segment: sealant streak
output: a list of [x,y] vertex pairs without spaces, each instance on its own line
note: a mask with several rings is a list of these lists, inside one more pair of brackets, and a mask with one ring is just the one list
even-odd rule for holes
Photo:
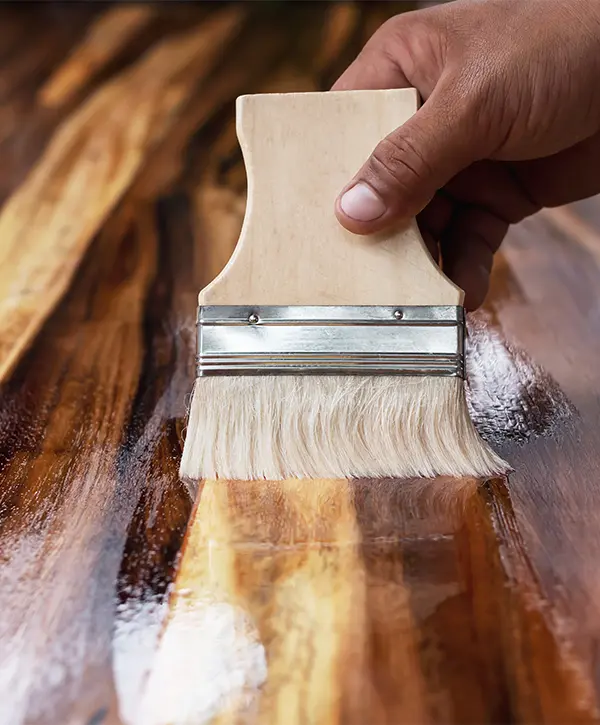
[[180,595],[176,600],[173,614],[163,636],[139,707],[127,712],[127,725],[165,725],[169,723],[193,723],[200,725],[211,722],[223,710],[251,712],[257,704],[259,688],[266,682],[267,672],[266,654],[257,630],[248,613],[241,608],[222,601],[207,599],[198,602],[195,596],[188,602]]
[[[164,617],[167,611],[168,594],[153,594],[150,586],[123,592],[127,599],[117,607],[113,645],[113,671],[119,702],[120,716],[127,725],[135,723],[140,699],[144,684],[152,665]],[[125,458],[124,469],[130,469],[129,475],[141,480],[150,476],[151,459],[159,442],[164,424],[178,409],[188,381],[182,370],[178,368],[164,393],[159,400],[139,439]],[[173,483],[164,476],[160,478],[154,476],[148,488],[152,501],[151,519],[147,524],[153,527],[160,502],[167,486]]]
[[479,312],[469,316],[467,323],[468,333],[466,351],[467,385],[467,400],[471,417],[481,436],[493,445],[509,440],[523,443],[533,436],[553,435],[575,415],[575,409],[553,378],[531,359],[525,352],[506,340],[488,312]]
[[[110,662],[110,643],[114,609],[114,587],[128,527],[143,489],[147,487],[158,501],[171,481],[150,474],[151,461],[163,434],[163,427],[172,414],[173,400],[178,407],[188,383],[182,369],[178,368],[151,412],[151,416],[117,471],[114,452],[101,446],[89,449],[85,435],[78,436],[66,453],[66,463],[49,465],[37,485],[41,494],[24,523],[19,510],[4,519],[0,539],[0,665],[0,722],[17,725],[71,709],[84,691],[98,690],[89,697],[104,704],[111,694],[106,675]],[[132,596],[126,604],[117,608],[114,655],[116,689],[126,716],[131,714],[149,663],[149,654],[154,650],[166,604],[162,596],[143,601]],[[0,490],[0,515],[4,498],[10,498],[11,486]],[[96,678],[97,686],[89,683]]]
[[162,624],[167,610],[167,598],[159,596],[147,596],[144,600],[133,597],[118,605],[113,643],[113,668],[121,718],[127,725],[135,723],[141,695],[146,677],[157,647]]
[[[0,721],[15,724],[42,719],[44,712],[62,713],[62,702],[75,702],[86,675],[106,665],[106,651],[102,644],[102,631],[106,623],[101,611],[103,603],[107,612],[111,599],[110,586],[101,573],[94,577],[92,573],[99,563],[101,554],[111,559],[100,533],[108,508],[103,505],[100,486],[96,485],[100,477],[111,481],[110,465],[105,465],[101,450],[89,456],[89,469],[69,471],[63,504],[51,510],[42,505],[39,514],[31,519],[31,529],[2,540],[2,546],[7,558],[2,568],[0,605],[3,612],[0,629],[3,650],[0,656]],[[106,683],[100,682],[91,699],[110,697]],[[90,596],[82,581],[100,584],[98,596]],[[98,513],[93,517],[88,516],[90,508]],[[70,516],[60,518],[66,510]],[[111,553],[118,558],[118,550]]]

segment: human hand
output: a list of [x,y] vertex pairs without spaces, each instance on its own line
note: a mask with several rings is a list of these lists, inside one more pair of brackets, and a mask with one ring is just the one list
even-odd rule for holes
[[336,215],[343,226],[358,235],[379,231],[417,215],[423,237],[435,260],[442,263],[444,272],[464,290],[467,309],[479,307],[487,292],[493,257],[509,226],[544,207],[565,204],[600,192],[600,6],[599,0],[457,0],[452,3],[396,16],[384,24],[371,38],[359,56],[334,85],[333,90],[415,87],[425,102],[415,115],[379,144],[336,202]]

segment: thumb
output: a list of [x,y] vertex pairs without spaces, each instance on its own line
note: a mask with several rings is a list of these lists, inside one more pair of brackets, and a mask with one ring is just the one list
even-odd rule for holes
[[336,202],[336,214],[341,224],[350,231],[359,234],[369,234],[416,216],[427,204],[437,191],[462,169],[486,154],[482,147],[486,144],[485,132],[480,131],[477,135],[478,119],[476,104],[470,103],[453,83],[439,84],[417,113],[378,144],[367,161],[353,179],[342,191]]

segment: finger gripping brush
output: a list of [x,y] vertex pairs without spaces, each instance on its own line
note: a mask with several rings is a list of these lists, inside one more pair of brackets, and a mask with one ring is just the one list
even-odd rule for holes
[[200,293],[197,323],[198,341],[197,373],[181,465],[182,479],[256,479],[489,475],[507,468],[479,437],[469,417],[464,390],[464,330],[463,292],[445,277],[429,255],[414,220],[402,230],[360,238],[341,227],[333,213],[336,196],[381,139],[418,110],[415,89],[254,95],[237,100],[237,129],[248,175],[248,203],[240,238],[234,254],[222,273]]

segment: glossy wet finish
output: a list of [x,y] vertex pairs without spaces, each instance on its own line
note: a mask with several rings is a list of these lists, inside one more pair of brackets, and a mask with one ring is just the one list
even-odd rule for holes
[[144,722],[210,722],[218,714],[217,722],[288,723],[478,723],[535,722],[590,723],[596,716],[595,694],[579,663],[571,659],[570,644],[557,639],[544,615],[545,605],[527,559],[503,481],[447,480],[430,481],[330,481],[266,483],[206,482],[188,536],[167,623],[152,670],[142,711]]
[[[0,276],[3,306],[18,287],[21,301],[10,314],[41,312],[37,327],[11,326],[0,343],[1,355],[17,354],[0,392],[0,723],[129,723],[391,724],[404,723],[588,723],[598,721],[600,610],[598,602],[600,409],[600,201],[538,216],[514,230],[498,263],[488,309],[470,321],[473,344],[471,405],[479,426],[516,468],[509,481],[206,483],[198,496],[171,599],[167,597],[194,500],[177,478],[186,400],[192,382],[196,292],[219,271],[233,249],[244,210],[244,173],[234,133],[232,99],[241,92],[325,88],[395,4],[275,5],[218,15],[219,6],[155,5],[119,16],[121,10],[98,4],[1,8],[0,198],[12,200],[0,210],[0,252],[16,240],[21,217],[5,210],[44,208],[45,220],[22,244],[18,280],[5,268]],[[88,102],[97,115],[94,123],[81,110]],[[114,124],[106,123],[115,108],[125,109]],[[34,171],[49,183],[31,184]]]

